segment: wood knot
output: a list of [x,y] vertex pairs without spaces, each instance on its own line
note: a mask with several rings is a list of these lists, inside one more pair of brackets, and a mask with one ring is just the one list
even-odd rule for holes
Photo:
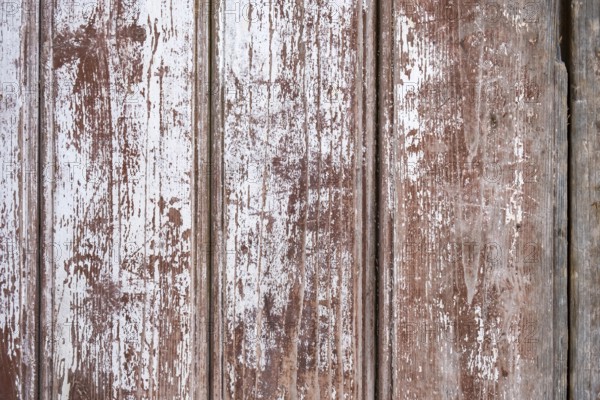
[[498,126],[498,120],[496,115],[494,114],[490,114],[490,125],[492,129],[496,129]]

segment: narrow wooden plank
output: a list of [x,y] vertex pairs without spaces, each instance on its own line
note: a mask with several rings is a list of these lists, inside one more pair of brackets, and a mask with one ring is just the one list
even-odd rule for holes
[[598,116],[600,109],[600,4],[595,1],[582,0],[571,2],[571,28],[569,65],[570,79],[571,120],[570,141],[570,261],[571,291],[570,350],[570,395],[572,399],[593,400],[600,398],[600,221],[600,120]]
[[373,369],[370,365],[373,347],[373,242],[373,205],[374,53],[373,30],[374,6],[372,1],[259,1],[246,3],[227,0],[215,5],[214,42],[216,93],[213,114],[214,156],[222,155],[215,164],[214,186],[222,190],[213,192],[214,248],[213,272],[214,314],[213,399],[368,399],[373,397]]
[[[564,195],[555,181],[562,170],[555,159],[564,148],[564,121],[559,123],[557,114],[564,116],[564,105],[554,81],[564,81],[564,69],[557,62],[556,2],[550,1],[483,2],[415,1],[384,0],[381,7],[381,142],[380,313],[379,399],[559,399],[564,391],[564,330],[566,314],[564,299],[564,254],[555,250],[555,236],[565,221],[555,217],[556,196]],[[555,303],[555,289],[564,301]]]
[[34,399],[37,392],[37,316],[38,198],[38,39],[38,7],[35,1],[0,2],[0,68],[2,76],[0,84],[0,160],[2,164],[0,172],[0,399]]
[[187,399],[200,392],[202,355],[195,354],[206,334],[198,331],[202,317],[198,304],[204,297],[196,291],[205,289],[203,273],[197,271],[197,260],[203,259],[196,248],[195,209],[201,189],[196,187],[196,166],[203,141],[197,139],[195,86],[196,40],[196,1],[101,0],[82,3],[62,0],[43,2],[44,62],[44,155],[46,159],[44,195],[44,267],[43,398],[98,399]]

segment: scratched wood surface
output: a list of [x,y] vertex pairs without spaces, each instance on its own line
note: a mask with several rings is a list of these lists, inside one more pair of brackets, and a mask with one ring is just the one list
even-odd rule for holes
[[197,306],[202,273],[196,246],[196,201],[201,189],[196,187],[196,166],[201,153],[196,130],[195,95],[196,17],[194,1],[101,0],[83,3],[63,0],[43,2],[43,154],[44,158],[43,253],[42,399],[181,399],[194,397],[206,384],[201,369],[203,344],[196,342],[206,336],[200,325],[203,315]]
[[571,305],[570,321],[571,345],[570,395],[572,399],[595,400],[600,398],[600,244],[600,62],[600,4],[595,1],[572,1],[570,13],[572,23],[569,43],[571,56],[570,63],[571,138],[570,185],[570,219],[571,233],[570,237]]
[[555,1],[524,2],[440,2],[417,0],[410,2],[390,0],[381,2],[381,66],[380,70],[381,120],[381,190],[379,340],[379,399],[564,399],[566,301],[555,301],[554,290],[565,291],[564,253],[555,250],[555,234],[565,236],[564,219],[554,219],[555,196],[563,195],[555,180],[565,172],[555,163],[558,152],[564,153],[565,125],[557,116],[565,117],[565,69],[558,61]]
[[373,351],[372,253],[373,137],[374,83],[373,2],[257,1],[246,7],[243,3],[225,0],[215,10],[213,55],[216,86],[222,90],[215,94],[213,137],[215,163],[214,228],[213,299],[214,304],[213,399],[367,399],[372,397],[373,368],[369,366]]
[[0,399],[33,399],[36,393],[37,365],[37,265],[38,243],[37,237],[38,205],[37,179],[38,173],[38,115],[37,111],[38,97],[38,26],[37,3],[32,1],[4,2],[0,4],[0,163],[0,387]]

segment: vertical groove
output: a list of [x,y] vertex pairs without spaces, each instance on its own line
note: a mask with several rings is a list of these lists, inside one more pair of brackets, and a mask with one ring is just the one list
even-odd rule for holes
[[564,64],[567,72],[567,97],[566,101],[567,107],[567,130],[566,134],[567,138],[566,185],[567,190],[566,201],[567,217],[566,236],[567,280],[566,284],[567,310],[567,342],[566,391],[567,399],[572,399],[571,382],[572,360],[572,345],[573,335],[571,335],[572,302],[571,273],[571,244],[572,224],[571,219],[572,211],[571,206],[572,184],[572,172],[571,168],[572,152],[570,115],[572,107],[571,68],[572,68],[572,23],[571,0],[558,0],[558,6],[559,10],[557,18],[558,22],[558,31],[559,37],[558,44],[561,60]]
[[374,254],[374,261],[375,277],[374,281],[375,291],[373,298],[374,304],[373,308],[375,324],[373,331],[374,336],[373,341],[375,350],[374,359],[374,383],[373,387],[375,400],[379,399],[379,358],[380,360],[379,330],[381,325],[379,308],[380,286],[380,251],[381,247],[380,242],[380,194],[382,190],[380,142],[381,138],[380,79],[381,49],[380,15],[381,7],[381,0],[376,0],[374,24],[373,28],[376,48],[375,53],[374,67],[375,77],[375,113],[374,146],[375,192],[373,198],[374,206],[374,241],[375,245]]
[[36,319],[36,366],[37,370],[36,382],[37,390],[36,392],[38,400],[42,398],[42,362],[43,354],[42,347],[43,333],[42,324],[43,320],[42,315],[43,308],[42,303],[43,286],[42,255],[43,248],[42,233],[43,170],[43,146],[42,123],[42,107],[44,104],[44,92],[42,83],[43,59],[43,37],[42,0],[39,0],[37,4],[37,30],[38,44],[37,77],[36,81],[37,85],[38,106],[37,115],[37,167],[36,171],[37,187],[37,202],[36,206],[37,230],[36,234],[37,244],[36,271],[37,294],[36,305],[37,318]]
[[[193,289],[199,288],[198,272],[198,268],[201,264],[202,259],[198,260],[198,237],[199,221],[201,222],[198,197],[201,181],[198,176],[204,172],[199,168],[200,148],[202,141],[199,140],[204,133],[201,128],[198,115],[200,106],[199,95],[200,88],[199,81],[199,41],[202,40],[199,36],[201,17],[198,0],[194,1],[194,14],[193,73],[193,97],[192,102],[193,126],[192,147],[193,151],[192,180],[192,237]],[[198,324],[198,313],[201,312],[203,305],[198,303],[197,298],[198,294],[194,293],[192,302],[194,327],[193,337],[195,338],[193,348],[195,353],[198,349],[197,338],[202,338],[202,330],[207,328]],[[197,398],[199,391],[196,384],[190,382],[189,386],[192,392],[192,398]],[[201,369],[197,365],[197,361],[193,361],[193,371],[197,373]],[[205,384],[209,381],[202,376],[199,385]],[[199,286],[204,289],[204,285]]]
[[[198,185],[199,181],[198,176],[199,172],[198,167],[198,137],[201,133],[198,121],[198,108],[199,104],[198,97],[198,30],[199,26],[198,19],[198,1],[194,1],[194,23],[193,64],[192,68],[193,74],[193,87],[192,110],[193,119],[192,126],[192,149],[193,153],[192,160],[192,232],[191,260],[193,276],[192,277],[192,286],[194,289],[198,288],[198,263],[197,250],[198,220],[199,216],[198,203]],[[198,307],[195,289],[191,302],[194,308],[192,312],[194,325],[192,337],[194,338],[192,348],[195,354],[197,347],[196,339],[199,335],[201,327],[198,326]],[[196,386],[190,382],[190,389],[193,397],[197,394]],[[197,372],[196,361],[192,361],[192,370]]]
[[207,363],[208,379],[207,386],[208,399],[212,400],[214,397],[213,379],[214,375],[213,367],[213,350],[214,346],[213,339],[213,315],[214,311],[213,298],[213,269],[214,265],[213,260],[213,196],[214,191],[212,175],[214,158],[213,157],[213,91],[215,87],[213,80],[214,43],[213,42],[213,0],[208,0],[207,21],[207,50],[205,53],[207,56],[208,74],[207,78],[208,91],[207,108],[208,106],[207,151],[208,157],[206,169],[207,177],[206,181],[208,193],[207,200],[207,208],[209,228],[207,230],[208,238],[206,246],[207,252],[206,258],[207,268],[208,312],[207,320],[208,324],[207,339],[207,348],[208,352],[207,359]]

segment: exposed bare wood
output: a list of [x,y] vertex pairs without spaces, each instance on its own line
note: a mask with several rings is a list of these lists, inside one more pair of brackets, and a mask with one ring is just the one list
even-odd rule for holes
[[565,274],[563,199],[555,215],[556,198],[564,195],[564,166],[557,165],[557,155],[564,156],[564,69],[557,61],[556,2],[448,2],[383,0],[381,14],[381,175],[380,328],[379,399],[536,399],[565,398]]
[[0,399],[32,399],[36,397],[37,383],[37,314],[38,200],[38,25],[38,8],[36,2],[27,0],[20,2],[4,2],[0,4],[0,100],[0,214]]
[[214,224],[213,294],[215,323],[213,374],[214,399],[367,399],[372,397],[373,373],[372,363],[373,283],[372,278],[373,230],[373,140],[374,82],[373,3],[348,0],[332,2],[294,1],[259,1],[246,4],[227,0],[218,4],[214,29],[214,69],[218,90],[213,111],[213,156],[223,163],[215,163]]
[[570,354],[570,395],[572,399],[595,400],[600,398],[600,175],[600,6],[597,1],[578,0],[571,2],[571,27],[569,67],[570,72],[571,114],[570,122],[571,126],[570,199],[571,208],[570,213],[570,269],[571,273]]
[[198,138],[195,91],[196,38],[195,1],[99,0],[95,2],[43,1],[44,63],[44,196],[43,319],[43,379],[42,398],[99,399],[184,399],[201,392],[206,383],[201,370],[202,356],[194,353],[206,348],[201,342],[207,336],[200,325],[206,313],[197,306],[203,299],[205,273],[195,264],[203,260],[201,247],[196,247],[195,225],[207,220],[195,214],[195,204],[202,203],[202,188],[196,187],[196,164],[202,163],[204,138]]

